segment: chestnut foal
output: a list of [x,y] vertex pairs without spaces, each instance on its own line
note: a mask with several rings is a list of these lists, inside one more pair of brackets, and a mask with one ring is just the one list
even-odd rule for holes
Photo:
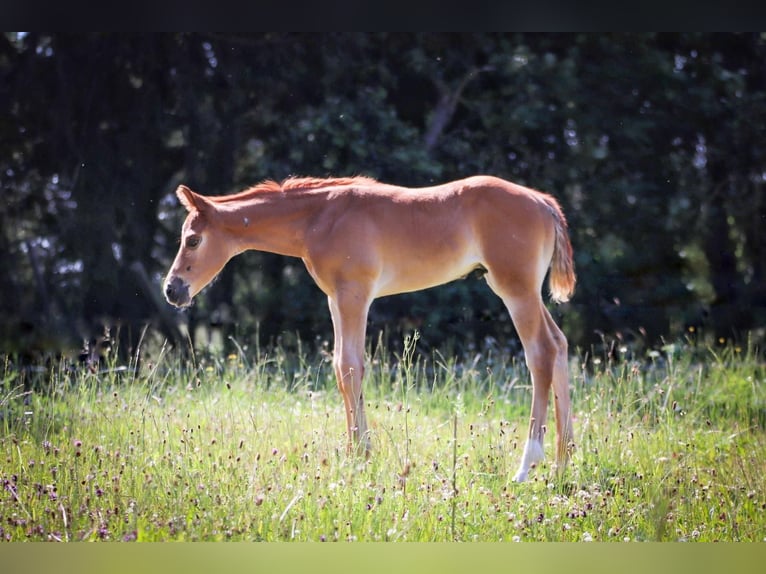
[[362,389],[367,311],[375,298],[439,285],[466,275],[476,268],[485,271],[486,281],[507,307],[522,342],[533,385],[529,432],[515,481],[525,481],[531,467],[543,459],[543,440],[550,393],[553,389],[557,435],[556,460],[559,471],[566,465],[573,442],[566,340],[544,305],[540,289],[550,266],[550,294],[555,301],[567,301],[573,291],[575,280],[572,251],[564,215],[553,197],[494,177],[477,176],[432,187],[413,189],[394,186],[363,177],[330,179],[290,178],[281,183],[268,181],[230,196],[202,196],[182,185],[177,190],[178,199],[189,212],[183,225],[180,249],[164,282],[165,298],[173,305],[185,307],[222,269],[230,258],[250,248],[301,258],[320,289],[327,295],[334,328],[334,370],[345,405],[349,442],[369,453],[370,445]]

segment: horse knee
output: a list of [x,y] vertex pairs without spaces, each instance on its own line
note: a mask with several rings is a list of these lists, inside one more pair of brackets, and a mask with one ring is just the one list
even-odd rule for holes
[[554,325],[554,329],[552,329],[551,334],[551,338],[554,346],[556,350],[557,358],[558,359],[564,358],[565,360],[568,356],[568,343],[566,338],[564,334],[558,327]]
[[334,365],[338,387],[341,392],[345,394],[349,394],[354,391],[361,388],[361,384],[364,374],[364,367],[362,363],[357,361],[339,358],[334,361]]
[[556,345],[546,338],[542,338],[536,344],[525,350],[525,359],[528,367],[533,376],[541,383],[551,381],[553,374],[553,366],[556,360],[558,353]]
[[562,365],[566,365],[568,361],[568,343],[562,331],[553,324],[553,328],[544,330],[540,335],[534,345],[530,346],[526,353],[527,365],[534,372],[539,372],[546,380],[550,380],[553,376],[555,369]]

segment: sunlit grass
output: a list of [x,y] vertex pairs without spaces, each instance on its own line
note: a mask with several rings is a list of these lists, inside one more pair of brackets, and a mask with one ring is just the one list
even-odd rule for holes
[[[622,349],[615,360],[573,356],[570,366],[578,448],[562,480],[545,463],[532,471],[530,482],[519,485],[510,481],[523,449],[530,397],[529,380],[522,359],[486,353],[459,360],[437,355],[427,361],[413,352],[412,339],[401,352],[376,351],[369,359],[366,398],[375,451],[368,460],[346,454],[344,415],[327,357],[288,356],[282,351],[250,357],[244,351],[225,357],[183,363],[167,354],[137,370],[91,372],[63,364],[33,377],[4,360],[0,393],[0,538],[7,540],[114,540],[415,541],[766,540],[766,388],[764,358],[755,349],[730,347],[714,351],[671,345],[637,358]],[[551,432],[545,441],[549,461],[554,451]]]

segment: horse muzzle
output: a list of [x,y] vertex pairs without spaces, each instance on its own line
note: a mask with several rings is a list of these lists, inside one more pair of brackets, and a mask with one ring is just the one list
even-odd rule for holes
[[167,278],[164,288],[164,294],[167,301],[171,304],[177,307],[187,307],[191,302],[191,298],[189,294],[189,285],[177,276]]

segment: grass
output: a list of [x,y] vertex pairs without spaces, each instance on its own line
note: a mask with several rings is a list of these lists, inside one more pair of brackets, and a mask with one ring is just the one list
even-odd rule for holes
[[[63,363],[36,373],[15,368],[8,358],[0,366],[0,539],[80,541],[250,540],[267,541],[766,541],[766,363],[758,349],[731,347],[713,350],[673,344],[634,358],[626,348],[601,358],[575,353],[570,366],[578,450],[561,480],[544,464],[533,470],[530,481],[519,485],[510,481],[523,449],[531,392],[523,360],[488,351],[469,358],[421,357],[412,338],[400,353],[379,351],[369,358],[366,398],[375,451],[369,460],[347,455],[344,416],[327,357],[239,352],[226,357],[206,357],[186,364],[166,353],[134,369],[91,372]],[[550,461],[553,451],[553,433],[548,434],[545,451]]]

